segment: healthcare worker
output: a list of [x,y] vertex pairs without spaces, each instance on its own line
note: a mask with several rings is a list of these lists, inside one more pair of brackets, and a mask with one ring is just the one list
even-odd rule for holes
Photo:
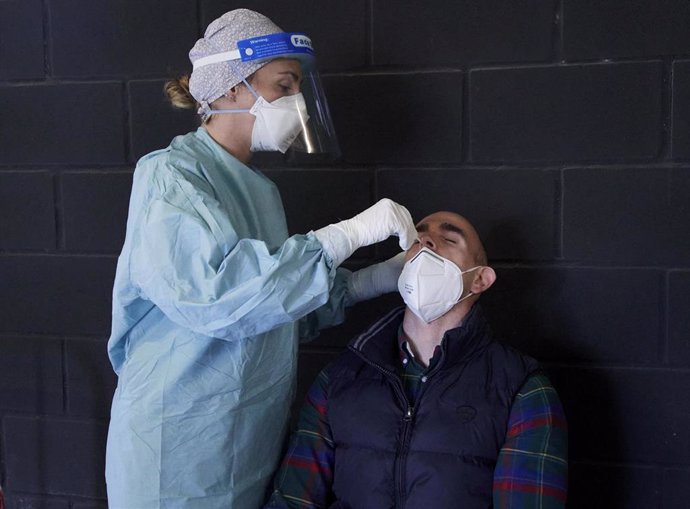
[[187,508],[255,509],[261,505],[279,456],[294,389],[298,337],[343,320],[343,307],[394,289],[402,263],[401,257],[353,273],[337,267],[358,248],[397,235],[402,249],[410,246],[417,235],[407,209],[387,199],[352,218],[302,235],[288,236],[284,212],[276,185],[247,165],[254,151],[283,151],[296,143],[306,152],[330,151],[336,144],[314,63],[311,41],[303,34],[284,33],[265,16],[240,8],[215,19],[189,54],[194,68],[190,78],[167,83],[167,92],[175,104],[196,106],[204,121],[197,131],[175,138],[170,146],[141,158],[135,171],[124,247],[118,261],[113,294],[113,324],[108,346],[110,359],[119,379],[113,401],[107,448],[106,476],[110,509]]

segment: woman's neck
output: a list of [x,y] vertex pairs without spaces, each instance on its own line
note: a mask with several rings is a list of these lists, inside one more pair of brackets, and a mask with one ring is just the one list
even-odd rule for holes
[[[243,139],[244,137],[239,135],[234,122],[230,119],[216,118],[204,126],[213,140],[234,157],[245,164],[249,164],[253,154],[250,149],[250,143]],[[231,114],[217,115],[220,117],[235,116]]]

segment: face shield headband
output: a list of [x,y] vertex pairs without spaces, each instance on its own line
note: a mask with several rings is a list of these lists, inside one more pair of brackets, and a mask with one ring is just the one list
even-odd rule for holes
[[[315,56],[310,39],[303,33],[277,33],[237,41],[237,49],[207,56],[196,60],[193,65],[194,69],[207,65],[223,62],[227,62],[233,73],[237,75],[256,98],[259,105],[277,106],[284,109],[287,114],[291,103],[297,112],[290,117],[299,118],[300,129],[296,136],[290,136],[288,145],[290,149],[309,154],[326,154],[332,157],[340,154],[339,148],[326,99],[316,67]],[[282,102],[287,96],[270,103],[263,100],[238,69],[236,62],[260,62],[278,58],[289,58],[297,60],[301,64],[302,73],[301,92],[298,99]],[[199,111],[201,115],[232,113],[256,113],[257,104],[250,109],[211,109],[209,103],[203,102]],[[271,116],[280,116],[277,112]],[[263,150],[258,145],[257,150]]]

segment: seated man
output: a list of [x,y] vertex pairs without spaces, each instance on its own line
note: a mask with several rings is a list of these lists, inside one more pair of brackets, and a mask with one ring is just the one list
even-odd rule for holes
[[567,488],[567,431],[563,410],[555,390],[535,360],[493,340],[477,299],[495,282],[496,274],[489,266],[479,236],[468,221],[455,213],[437,212],[418,223],[419,241],[409,249],[398,286],[407,308],[392,311],[349,344],[348,349],[322,371],[308,393],[294,436],[275,480],[275,490],[267,507],[380,509],[402,507],[409,509],[478,508],[564,508]]

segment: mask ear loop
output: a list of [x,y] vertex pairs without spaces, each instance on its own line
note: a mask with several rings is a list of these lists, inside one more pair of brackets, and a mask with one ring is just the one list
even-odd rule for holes
[[[461,270],[461,277],[465,274],[476,270],[483,267],[483,266],[480,265],[464,271]],[[456,304],[476,294],[470,290],[468,294],[465,296],[460,298],[456,303]]]
[[236,76],[240,77],[242,81],[247,87],[257,100],[260,98],[259,94],[255,90],[249,83],[239,70],[235,62],[231,60],[228,60],[228,64],[232,69]]
[[468,291],[470,292],[465,296],[460,298],[456,303],[456,304],[461,302],[474,295],[475,295],[472,291]]
[[[203,102],[199,114],[207,116],[215,114],[232,113],[247,113],[251,112],[251,109],[211,109],[209,103]],[[248,89],[256,99],[257,101],[261,98],[238,69],[236,64],[232,60],[228,60],[227,62],[233,72],[236,76],[240,77],[242,82],[246,85]]]

